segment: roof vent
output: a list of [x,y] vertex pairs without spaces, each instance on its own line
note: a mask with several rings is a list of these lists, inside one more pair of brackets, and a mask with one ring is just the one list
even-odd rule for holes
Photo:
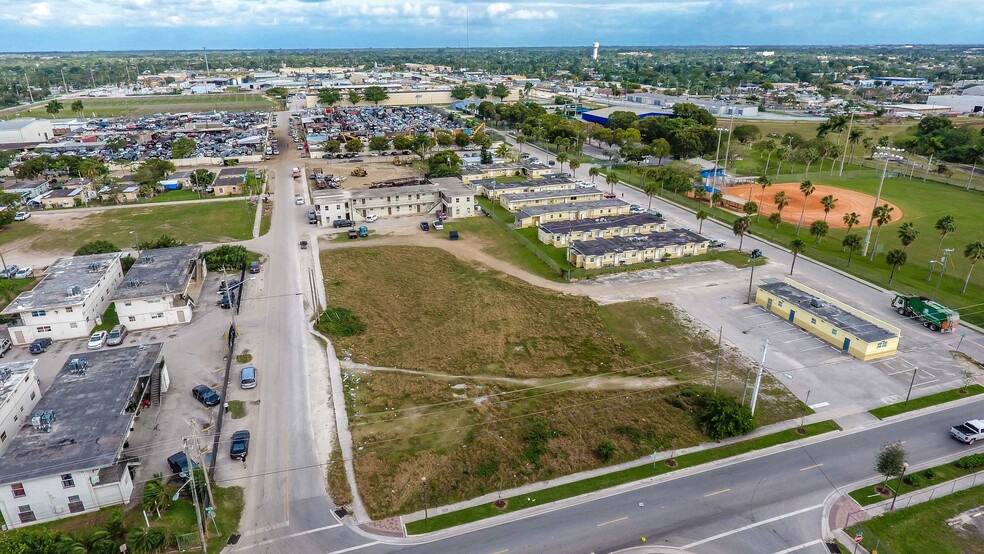
[[0,368],[0,384],[6,381],[11,378],[12,373],[10,369],[6,367],[2,367],[4,368]]
[[816,308],[823,308],[825,304],[824,303],[823,301],[815,297],[810,299],[810,306]]
[[74,358],[69,361],[69,373],[76,375],[84,375],[88,366],[87,358]]
[[34,430],[47,433],[50,432],[51,426],[55,419],[55,412],[52,410],[44,410],[35,412],[31,420],[32,426]]
[[78,296],[82,295],[82,290],[80,286],[76,285],[73,285],[66,290],[66,294],[71,297]]
[[153,263],[155,259],[154,256],[150,255],[145,255],[140,258],[140,262],[146,264]]
[[128,278],[125,283],[126,288],[136,288],[140,286],[141,282],[139,279],[135,278]]
[[97,272],[101,270],[102,266],[102,264],[98,262],[93,262],[88,265],[88,271],[91,272]]

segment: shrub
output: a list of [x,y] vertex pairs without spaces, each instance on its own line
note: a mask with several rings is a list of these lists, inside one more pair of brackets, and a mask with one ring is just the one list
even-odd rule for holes
[[915,473],[906,476],[903,481],[907,484],[914,487],[921,487],[925,485],[926,479],[921,474]]
[[245,247],[237,245],[223,245],[208,251],[203,254],[206,266],[210,270],[222,270],[241,269],[248,264],[250,256],[249,252]]
[[755,427],[752,414],[748,406],[742,405],[738,400],[731,396],[723,394],[716,394],[708,397],[698,418],[698,422],[706,435],[715,440],[742,435],[752,431]]
[[984,467],[984,453],[977,454],[974,454],[961,458],[954,462],[954,465],[958,468],[966,470],[972,470]]
[[74,253],[75,256],[120,252],[122,250],[111,242],[103,240],[97,240],[81,245]]
[[935,478],[936,474],[934,470],[932,468],[925,470],[922,474],[926,479],[930,480],[934,478]]
[[315,328],[323,333],[337,337],[346,337],[359,335],[365,332],[365,326],[356,314],[345,308],[329,308],[324,311],[319,318]]
[[597,448],[597,455],[603,462],[607,462],[613,459],[617,453],[617,447],[611,440],[607,440],[600,443]]

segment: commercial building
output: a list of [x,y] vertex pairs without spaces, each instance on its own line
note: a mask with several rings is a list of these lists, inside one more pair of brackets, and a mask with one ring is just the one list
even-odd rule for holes
[[476,195],[483,196],[495,200],[502,194],[509,194],[555,190],[567,190],[575,188],[579,185],[564,173],[549,173],[537,178],[519,181],[500,182],[493,178],[472,180],[468,185],[475,188]]
[[575,220],[626,215],[630,213],[630,205],[620,200],[614,199],[604,199],[595,201],[539,206],[534,206],[522,209],[515,214],[515,226],[522,228],[541,225],[546,222]]
[[[930,106],[939,105],[949,107],[949,113],[966,114],[975,114],[980,115],[984,110],[984,89],[981,94],[967,94],[967,91],[960,95],[946,95],[930,96],[927,101]],[[973,87],[980,90],[984,87]]]
[[569,251],[569,261],[577,267],[588,269],[596,269],[659,261],[665,259],[692,256],[707,253],[710,240],[685,229],[674,229],[670,231],[630,236],[619,236],[592,240],[572,241]]
[[641,119],[647,117],[673,117],[672,110],[663,108],[639,106],[619,105],[594,110],[582,113],[581,117],[584,121],[607,126],[609,116],[616,111],[626,111],[635,113]]
[[451,177],[434,179],[428,184],[417,184],[356,190],[332,189],[314,190],[313,199],[319,226],[331,226],[333,221],[345,219],[363,221],[368,215],[375,215],[379,217],[434,214],[442,212],[449,217],[470,217],[474,215],[474,191],[462,183],[460,179]]
[[512,212],[527,207],[557,204],[602,200],[604,193],[596,188],[578,186],[574,188],[555,190],[545,190],[529,192],[518,192],[500,195],[498,199],[501,206]]
[[198,245],[145,250],[141,252],[112,298],[120,322],[132,330],[152,328],[187,323],[192,320],[192,308],[199,300],[207,270],[201,255],[202,247]]
[[937,115],[945,115],[951,112],[951,107],[943,105],[938,104],[893,104],[883,106],[889,116],[897,116],[916,115],[920,116]]
[[556,172],[547,165],[526,161],[522,162],[509,162],[469,165],[461,168],[461,179],[465,184],[469,184],[473,181],[481,179],[490,179],[506,177],[522,176],[536,178]]
[[38,380],[34,370],[35,359],[0,364],[0,457],[19,430],[30,418],[36,405],[40,399],[41,393]]
[[627,101],[644,105],[653,106],[665,109],[672,113],[672,106],[679,103],[692,103],[706,110],[715,116],[729,116],[744,117],[758,115],[758,105],[740,105],[731,103],[712,101],[706,99],[691,97],[669,96],[665,95],[642,93],[630,93],[625,96]]
[[900,329],[791,279],[781,281],[770,279],[757,288],[756,297],[757,304],[849,354],[864,361],[877,359],[892,355],[896,352],[901,333]]
[[122,348],[104,349],[70,356],[36,406],[32,415],[25,415],[25,420],[0,458],[0,513],[8,527],[15,528],[98,510],[105,507],[129,502],[134,488],[130,466],[138,462],[138,458],[127,456],[124,449],[139,410],[146,405],[159,405],[160,395],[168,389],[169,378],[160,343]]
[[608,238],[619,236],[624,237],[645,234],[664,232],[667,228],[665,220],[652,214],[644,213],[599,218],[541,223],[538,229],[538,239],[545,244],[558,247],[566,247],[570,241],[585,241]]
[[46,119],[28,118],[17,118],[0,122],[0,145],[8,148],[31,147],[51,139],[55,136],[51,120]]
[[58,259],[50,266],[46,275],[32,290],[19,294],[0,314],[14,317],[8,328],[13,343],[19,345],[27,344],[40,337],[47,337],[53,340],[63,340],[86,337],[99,322],[110,302],[110,298],[124,278],[120,260],[122,254],[118,252]]

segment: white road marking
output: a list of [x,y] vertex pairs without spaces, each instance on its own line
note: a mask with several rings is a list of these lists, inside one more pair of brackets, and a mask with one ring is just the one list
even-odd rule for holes
[[340,527],[344,524],[339,523],[314,529],[299,532],[279,537],[269,539],[258,542],[236,549],[237,551],[244,550],[276,542],[314,533]]
[[827,347],[828,346],[832,346],[825,343],[825,344],[815,347],[806,349],[801,351],[802,352],[807,352]]
[[780,520],[823,508],[825,504],[819,504],[813,506],[771,518],[752,524],[747,525],[733,530],[718,534],[696,542],[680,547],[684,550],[690,550],[695,547],[735,534]]
[[373,542],[367,543],[344,549],[329,552],[328,554],[341,554],[361,549],[380,544],[380,541],[375,541]]
[[818,409],[830,406],[830,402],[821,402],[816,404],[810,405],[808,407],[815,410]]
[[901,370],[900,370],[889,373],[886,375],[894,375],[904,373],[912,373],[913,369],[909,368]]
[[504,554],[507,552],[509,552],[509,549],[505,549],[492,553],[493,554]]
[[774,553],[775,554],[786,554],[800,550],[823,542],[820,538],[819,539],[788,548],[784,550]]
[[823,463],[819,463],[821,464],[817,464],[810,466],[802,468],[798,471],[804,471],[818,468],[824,465]]
[[708,497],[727,492],[731,490],[731,488],[727,488],[725,489],[710,493],[703,495],[706,497]]
[[623,516],[623,517],[612,520],[597,524],[596,526],[599,527],[613,523],[629,519],[628,518],[628,516]]
[[914,387],[918,387],[930,384],[939,381],[939,379],[932,379],[927,381],[915,384]]

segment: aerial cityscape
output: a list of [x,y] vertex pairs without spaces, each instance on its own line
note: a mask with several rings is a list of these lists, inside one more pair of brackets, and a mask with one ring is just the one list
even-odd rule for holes
[[894,2],[583,2],[268,2],[175,3],[11,0],[0,17],[0,505],[0,554],[305,553],[972,553],[984,551],[984,268],[984,140],[984,14],[971,1]]

